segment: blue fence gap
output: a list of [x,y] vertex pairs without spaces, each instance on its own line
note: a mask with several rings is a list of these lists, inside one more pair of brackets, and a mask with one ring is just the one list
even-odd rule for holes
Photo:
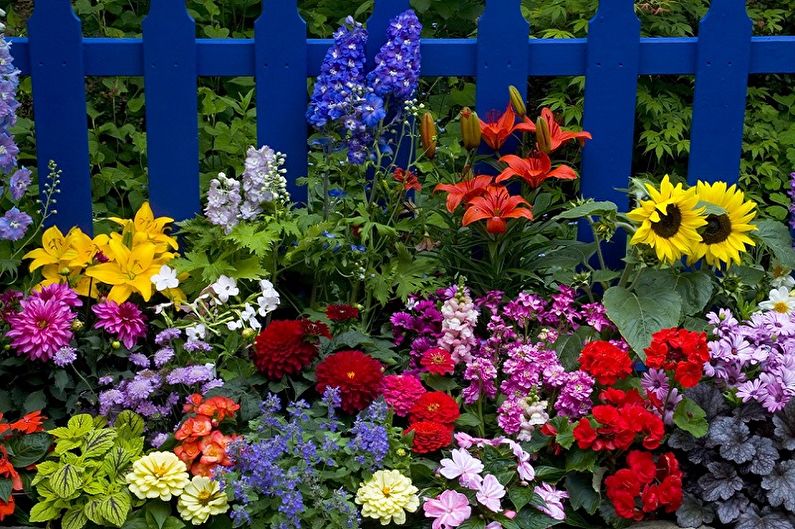
[[[298,199],[306,192],[295,187],[295,179],[307,174],[307,129],[304,120],[308,78],[316,76],[331,39],[306,39],[306,26],[298,14],[295,0],[263,0],[253,39],[199,39],[186,37],[191,22],[182,0],[158,0],[144,24],[144,38],[84,38],[69,0],[37,0],[29,26],[29,38],[11,38],[15,63],[24,75],[31,75],[40,178],[46,178],[46,164],[53,159],[64,172],[55,222],[64,229],[74,225],[90,230],[92,217],[85,90],[85,76],[144,76],[148,132],[150,136],[149,180],[156,213],[172,212],[179,221],[198,211],[198,151],[196,141],[196,77],[255,76],[257,83],[258,140],[287,154],[289,188]],[[602,0],[586,39],[533,39],[519,9],[520,0],[488,0],[479,24],[479,38],[422,40],[422,76],[477,76],[477,108],[482,111],[504,108],[510,83],[524,90],[528,76],[586,76],[584,127],[595,135],[585,150],[581,176],[585,196],[623,200],[626,196],[614,190],[626,187],[631,165],[635,86],[638,75],[696,75],[689,179],[735,181],[738,176],[748,74],[795,74],[795,36],[752,37],[744,3],[739,0],[714,0],[696,38],[639,38],[630,0]],[[382,36],[389,19],[407,7],[408,0],[376,0],[369,24],[372,35]],[[367,53],[373,58],[383,38],[373,38]],[[158,106],[169,105],[171,119],[156,116]],[[166,142],[156,139],[176,135]]]

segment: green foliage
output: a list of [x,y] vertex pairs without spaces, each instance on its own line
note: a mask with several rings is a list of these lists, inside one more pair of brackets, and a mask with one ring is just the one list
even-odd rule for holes
[[132,506],[132,497],[126,486],[125,472],[143,452],[144,441],[143,437],[144,423],[140,416],[128,411],[120,413],[113,427],[106,427],[104,419],[86,414],[76,415],[69,419],[67,426],[56,428],[48,432],[56,439],[55,448],[51,456],[37,466],[37,473],[32,482],[39,497],[39,502],[33,506],[30,515],[30,522],[43,522],[60,519],[64,529],[80,529],[90,522],[102,526],[122,527]]
[[684,398],[677,406],[674,412],[673,419],[676,426],[681,429],[688,432],[695,437],[698,438],[705,436],[708,431],[709,425],[706,419],[706,413],[696,402],[689,398]]

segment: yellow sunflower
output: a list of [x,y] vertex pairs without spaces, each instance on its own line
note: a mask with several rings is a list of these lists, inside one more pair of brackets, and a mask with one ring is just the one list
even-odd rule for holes
[[664,262],[673,263],[683,256],[692,254],[695,244],[702,240],[697,230],[708,223],[703,214],[705,209],[698,207],[699,199],[694,188],[684,190],[682,184],[673,185],[667,174],[662,181],[659,190],[648,183],[646,186],[650,199],[641,201],[640,206],[627,214],[631,220],[640,224],[631,240],[631,244],[646,244],[653,248],[659,260]]
[[711,204],[722,210],[722,213],[710,213],[706,215],[707,224],[700,230],[701,239],[695,246],[690,261],[694,262],[703,257],[709,265],[719,266],[723,263],[728,265],[732,262],[740,265],[741,259],[741,254],[746,252],[746,245],[754,246],[755,242],[748,236],[749,232],[758,229],[751,222],[756,216],[756,203],[750,200],[745,200],[744,193],[735,185],[729,186],[724,182],[717,182],[710,184],[699,181],[697,185],[697,192],[700,202]]

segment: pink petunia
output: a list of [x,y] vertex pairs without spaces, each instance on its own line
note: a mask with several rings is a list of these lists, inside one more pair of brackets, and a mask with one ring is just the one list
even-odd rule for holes
[[482,480],[480,474],[484,469],[483,463],[478,459],[472,456],[464,449],[453,449],[450,457],[440,460],[441,466],[439,473],[448,479],[454,479],[458,478],[461,485],[472,490],[479,490]]
[[432,529],[451,529],[457,527],[470,518],[471,514],[471,509],[468,498],[465,495],[453,490],[444,490],[437,498],[428,500],[423,504],[423,509],[427,518],[434,518],[432,525]]

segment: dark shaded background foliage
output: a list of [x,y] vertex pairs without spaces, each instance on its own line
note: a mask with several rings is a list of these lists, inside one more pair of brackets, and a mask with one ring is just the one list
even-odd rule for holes
[[[146,197],[146,155],[143,78],[91,78],[87,80],[91,159],[96,213],[101,216],[108,211],[129,216]],[[758,75],[751,78],[745,128],[744,151],[740,179],[753,198],[765,204],[763,214],[781,220],[787,215],[789,175],[795,166],[795,84],[790,75]],[[634,168],[637,175],[659,177],[666,173],[684,174],[687,163],[693,87],[693,77],[645,76],[639,80]],[[199,87],[201,173],[203,185],[220,170],[241,169],[245,147],[255,143],[255,114],[252,78],[201,78]],[[534,38],[570,38],[587,36],[588,21],[596,10],[597,0],[523,0],[522,12],[530,21]],[[196,21],[198,37],[252,37],[254,21],[260,12],[261,0],[187,0],[188,9]],[[74,5],[87,36],[123,37],[139,35],[141,21],[150,3],[142,0],[75,0]],[[697,34],[698,22],[708,8],[709,0],[637,0],[636,9],[645,36],[691,36]],[[466,37],[476,35],[476,20],[483,8],[483,0],[412,0],[412,5],[419,13],[427,37]],[[584,77],[530,78],[529,89],[531,104],[551,106],[567,124],[581,123]],[[328,37],[346,15],[353,14],[359,21],[368,18],[374,0],[303,0],[298,3],[311,37]],[[474,104],[475,85],[471,78],[441,78],[424,80],[430,106],[438,117],[452,116],[460,106]],[[795,0],[746,0],[757,35],[795,34]],[[33,115],[30,100],[30,79],[22,82],[24,107],[16,136],[24,152],[23,163],[34,165]],[[32,0],[9,0],[9,35],[25,35],[25,21],[32,9]]]

